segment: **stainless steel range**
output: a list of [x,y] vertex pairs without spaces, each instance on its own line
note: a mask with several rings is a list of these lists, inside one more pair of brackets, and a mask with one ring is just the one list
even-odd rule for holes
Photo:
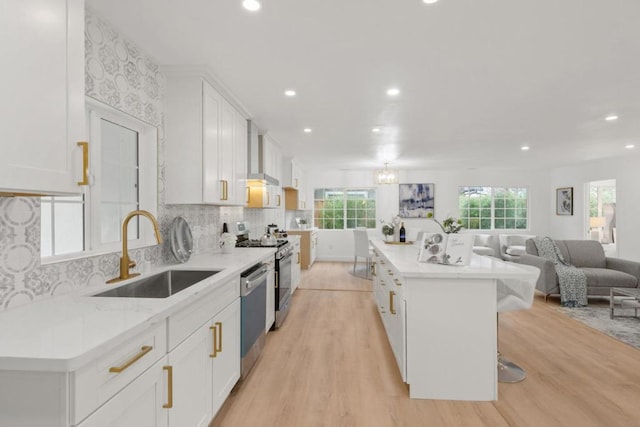
[[[275,328],[279,328],[282,324],[288,313],[291,295],[291,279],[293,247],[287,239],[277,239],[272,247],[276,247],[275,260]],[[236,231],[238,239],[236,245],[238,247],[265,247],[262,240],[252,239],[248,239],[248,224],[245,222],[240,222],[236,224]]]

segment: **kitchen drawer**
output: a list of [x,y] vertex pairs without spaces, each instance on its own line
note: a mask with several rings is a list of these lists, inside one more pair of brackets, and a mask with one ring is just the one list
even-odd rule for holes
[[168,351],[172,350],[201,326],[226,307],[240,296],[240,277],[236,276],[224,283],[216,286],[215,290],[201,297],[200,301],[170,316],[168,320]]
[[133,338],[102,356],[93,362],[74,372],[71,377],[71,412],[72,424],[77,424],[136,378],[166,354],[166,325],[164,321],[151,329]]

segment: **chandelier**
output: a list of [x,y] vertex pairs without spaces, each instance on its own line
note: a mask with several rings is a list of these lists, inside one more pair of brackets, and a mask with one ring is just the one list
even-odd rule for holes
[[388,163],[385,163],[384,169],[379,169],[374,171],[374,180],[375,184],[398,184],[399,174],[398,170],[388,169]]

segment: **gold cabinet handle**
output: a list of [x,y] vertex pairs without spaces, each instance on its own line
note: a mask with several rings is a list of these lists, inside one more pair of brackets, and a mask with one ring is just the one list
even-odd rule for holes
[[223,326],[221,322],[216,322],[215,325],[219,328],[218,331],[218,339],[215,345],[215,349],[216,353],[222,352],[223,329]]
[[89,167],[89,151],[88,142],[77,142],[77,146],[82,147],[83,155],[82,180],[77,182],[77,185],[82,186],[87,186],[89,183],[88,175]]
[[386,263],[382,260],[380,260],[380,264],[384,265]]
[[217,324],[213,326],[210,326],[210,330],[211,330],[213,334],[212,341],[212,353],[208,356],[211,358],[216,358],[217,356],[217,328]]
[[301,257],[300,252],[297,252],[297,264],[300,264],[301,260]]
[[388,274],[391,276],[393,276],[393,274],[392,270],[388,269]]
[[389,295],[389,299],[390,313],[395,315],[396,313],[396,311],[394,305],[394,296],[397,294],[393,291],[390,291]]
[[372,262],[371,267],[371,274],[372,276],[376,276],[376,262]]
[[222,190],[222,195],[221,200],[225,201],[228,200],[228,181],[226,180],[221,180]]
[[163,404],[163,408],[165,408],[169,409],[173,407],[173,375],[172,366],[163,366],[163,370],[167,371],[167,381],[168,385],[167,396],[167,403]]
[[121,373],[140,359],[145,355],[150,352],[153,348],[152,346],[142,346],[140,351],[130,359],[123,364],[119,366],[109,368],[109,372],[114,373]]
[[250,202],[251,196],[251,192],[250,187],[247,186],[246,189],[246,203],[249,204]]
[[275,287],[277,290],[279,286],[278,283],[278,273],[279,272],[275,271]]
[[402,283],[396,278],[395,280],[394,278],[394,283],[398,286],[402,286]]
[[386,286],[384,280],[380,280],[380,285],[382,286]]
[[277,195],[277,205],[278,207],[281,206],[281,196],[279,195]]
[[268,190],[266,193],[266,204],[269,205],[270,205],[270,193]]

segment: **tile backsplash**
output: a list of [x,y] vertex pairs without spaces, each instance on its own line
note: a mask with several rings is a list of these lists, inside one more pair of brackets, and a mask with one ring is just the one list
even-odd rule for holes
[[[222,229],[222,223],[238,221],[244,219],[244,209],[240,207],[225,207],[190,205],[164,205],[164,146],[163,115],[164,77],[155,62],[141,52],[139,48],[119,34],[91,10],[87,8],[85,19],[85,90],[87,95],[148,123],[158,127],[158,186],[159,198],[158,217],[162,233],[166,236],[171,222],[177,216],[183,216],[190,225],[194,239],[194,254],[218,247],[218,237]],[[38,198],[11,198],[0,198],[0,310],[70,291],[89,284],[100,283],[118,274],[120,252],[42,265],[40,259],[40,202]],[[145,260],[156,266],[174,263],[166,240],[162,246],[130,250],[130,255],[141,267]],[[251,215],[260,225],[272,222],[271,217],[277,214],[254,211]]]

